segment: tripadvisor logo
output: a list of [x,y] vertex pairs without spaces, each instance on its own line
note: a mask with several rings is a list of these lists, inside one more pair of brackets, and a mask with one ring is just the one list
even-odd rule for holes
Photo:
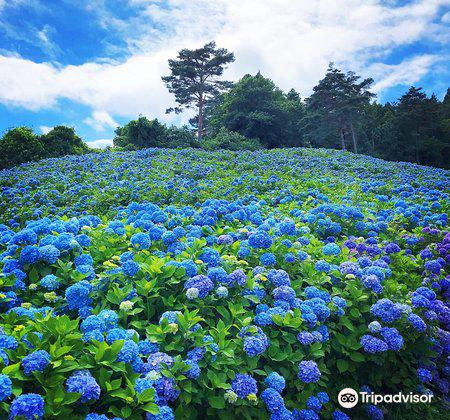
[[341,406],[345,408],[351,408],[357,405],[361,399],[361,403],[368,403],[376,405],[380,403],[430,403],[433,395],[426,395],[424,394],[420,395],[411,393],[407,394],[400,392],[396,394],[389,394],[383,395],[372,393],[362,392],[358,392],[351,388],[345,388],[338,393],[338,401]]
[[355,407],[358,402],[359,398],[357,392],[351,388],[345,388],[339,392],[338,397],[338,401],[341,406],[345,408],[350,408]]

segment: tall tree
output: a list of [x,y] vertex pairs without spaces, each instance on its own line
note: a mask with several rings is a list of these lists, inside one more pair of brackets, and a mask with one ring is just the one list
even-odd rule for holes
[[303,134],[303,123],[306,112],[306,107],[299,94],[293,87],[285,96],[284,107],[287,113],[286,132],[286,137],[284,140],[283,144],[288,147],[298,147],[304,145]]
[[34,134],[32,129],[28,127],[17,127],[6,132],[0,140],[0,169],[8,168],[25,162],[35,161],[46,157],[45,151],[38,137]]
[[275,85],[273,81],[263,76],[258,72],[255,76],[247,74],[224,95],[222,103],[216,108],[211,119],[211,124],[216,134],[223,126],[229,131],[238,133],[249,139],[259,139],[263,145],[270,148],[281,147],[286,138],[286,132],[289,113],[286,104],[286,98],[282,91]]
[[306,126],[308,130],[308,136],[313,143],[317,142],[322,145],[336,146],[336,140],[340,140],[341,147],[344,151],[349,137],[355,154],[358,150],[358,137],[357,133],[366,107],[375,95],[368,90],[374,80],[370,78],[359,81],[360,77],[352,72],[343,73],[331,63],[324,78],[313,89],[313,94],[307,99],[308,113],[306,120]]
[[427,149],[431,138],[439,137],[439,124],[441,107],[435,96],[428,98],[421,88],[412,86],[399,100],[397,108],[397,122],[401,132],[401,142],[407,159],[413,160],[417,163],[426,163],[422,161],[423,155],[427,153]]
[[186,127],[168,127],[156,119],[150,120],[144,116],[139,116],[138,120],[133,120],[129,122],[122,127],[118,127],[115,131],[116,135],[113,140],[114,146],[126,149],[138,149],[160,147],[172,148],[173,147],[191,147],[196,146],[195,137],[192,131]]
[[88,151],[88,147],[83,141],[75,132],[74,128],[65,126],[56,126],[46,134],[42,135],[40,138],[41,141],[47,156],[55,157],[73,154],[79,154]]
[[206,44],[201,48],[193,50],[183,49],[180,51],[176,60],[170,59],[169,64],[171,75],[162,77],[169,91],[174,94],[179,107],[169,108],[166,112],[174,112],[179,113],[185,108],[190,108],[195,107],[198,111],[197,131],[200,142],[203,134],[203,110],[205,103],[211,96],[216,95],[220,92],[229,87],[229,82],[218,80],[223,73],[225,66],[234,61],[234,54],[229,52],[223,48],[216,48],[215,42],[211,42]]
[[382,105],[377,103],[373,103],[366,107],[362,128],[366,141],[365,147],[364,151],[371,155],[386,159],[398,159],[400,154],[399,147],[399,132],[396,120],[395,107],[389,103]]

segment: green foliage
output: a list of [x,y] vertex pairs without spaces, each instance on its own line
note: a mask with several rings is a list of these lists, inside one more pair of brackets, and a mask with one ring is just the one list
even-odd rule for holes
[[311,142],[317,142],[323,144],[330,140],[334,142],[333,146],[337,148],[339,139],[342,150],[347,150],[347,143],[351,142],[354,153],[358,153],[357,128],[361,121],[365,107],[369,105],[370,99],[375,95],[368,91],[373,80],[369,78],[359,82],[360,77],[351,72],[345,73],[330,64],[325,76],[313,89],[313,94],[307,99],[308,113],[306,120],[307,135]]
[[192,147],[196,146],[196,142],[191,130],[186,127],[177,128],[176,126],[168,127],[161,123],[156,119],[150,120],[141,115],[137,120],[132,120],[123,127],[119,127],[115,130],[116,135],[113,141],[115,147],[119,147],[124,150],[133,150],[146,148],[163,147],[169,148],[186,147]]
[[46,155],[42,144],[33,132],[31,128],[25,127],[17,127],[6,132],[0,142],[0,169],[8,168],[22,163],[41,159]]
[[45,151],[46,157],[56,157],[74,154],[81,154],[89,151],[89,149],[79,136],[76,135],[74,128],[65,126],[56,126],[46,134],[42,135],[40,139]]
[[293,113],[289,108],[295,100],[288,104],[286,96],[272,81],[258,73],[254,76],[246,75],[231,88],[229,92],[224,94],[222,103],[218,106],[211,119],[212,130],[215,134],[223,127],[230,131],[238,133],[250,139],[258,139],[265,147],[272,148],[282,146],[287,139],[293,135],[289,131],[289,115]]
[[82,154],[90,151],[86,144],[76,134],[73,128],[64,126],[56,126],[47,134],[40,136],[36,135],[30,127],[20,127],[14,128],[6,132],[0,141],[0,169],[8,168],[25,162],[29,162],[51,157],[57,157],[72,154]]
[[226,129],[222,127],[214,137],[208,138],[202,143],[202,147],[208,150],[228,149],[229,150],[256,150],[262,148],[262,146],[258,139],[249,139],[236,132],[231,132]]

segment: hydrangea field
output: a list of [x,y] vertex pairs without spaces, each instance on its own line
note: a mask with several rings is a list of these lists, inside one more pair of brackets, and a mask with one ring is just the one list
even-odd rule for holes
[[450,383],[450,234],[448,228],[450,172],[412,164],[388,162],[365,156],[329,150],[285,149],[245,152],[147,149],[135,152],[109,152],[45,160],[0,172],[0,419],[143,420],[200,419],[342,420],[351,419],[416,418],[426,404],[403,405],[403,418],[394,404],[375,405],[361,404],[348,410],[338,405],[337,394],[345,387],[382,394],[407,393],[434,395],[426,410],[446,410]]

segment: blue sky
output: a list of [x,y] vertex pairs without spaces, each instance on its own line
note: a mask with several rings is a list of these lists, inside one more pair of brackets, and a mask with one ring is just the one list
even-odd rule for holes
[[225,71],[228,80],[237,80],[245,74],[260,71],[286,90],[293,87],[306,97],[324,73],[329,61],[344,69],[375,78],[374,89],[380,102],[396,100],[412,83],[442,98],[450,82],[450,0],[403,1],[347,0],[188,0],[0,0],[0,132],[17,125],[30,125],[38,132],[44,132],[54,125],[63,124],[73,126],[86,141],[99,145],[108,144],[114,135],[114,128],[141,114],[175,124],[186,123],[190,115],[166,115],[164,111],[175,103],[161,81],[161,76],[168,73],[167,59],[175,56],[182,47],[194,48],[212,40],[235,53],[236,61]]

